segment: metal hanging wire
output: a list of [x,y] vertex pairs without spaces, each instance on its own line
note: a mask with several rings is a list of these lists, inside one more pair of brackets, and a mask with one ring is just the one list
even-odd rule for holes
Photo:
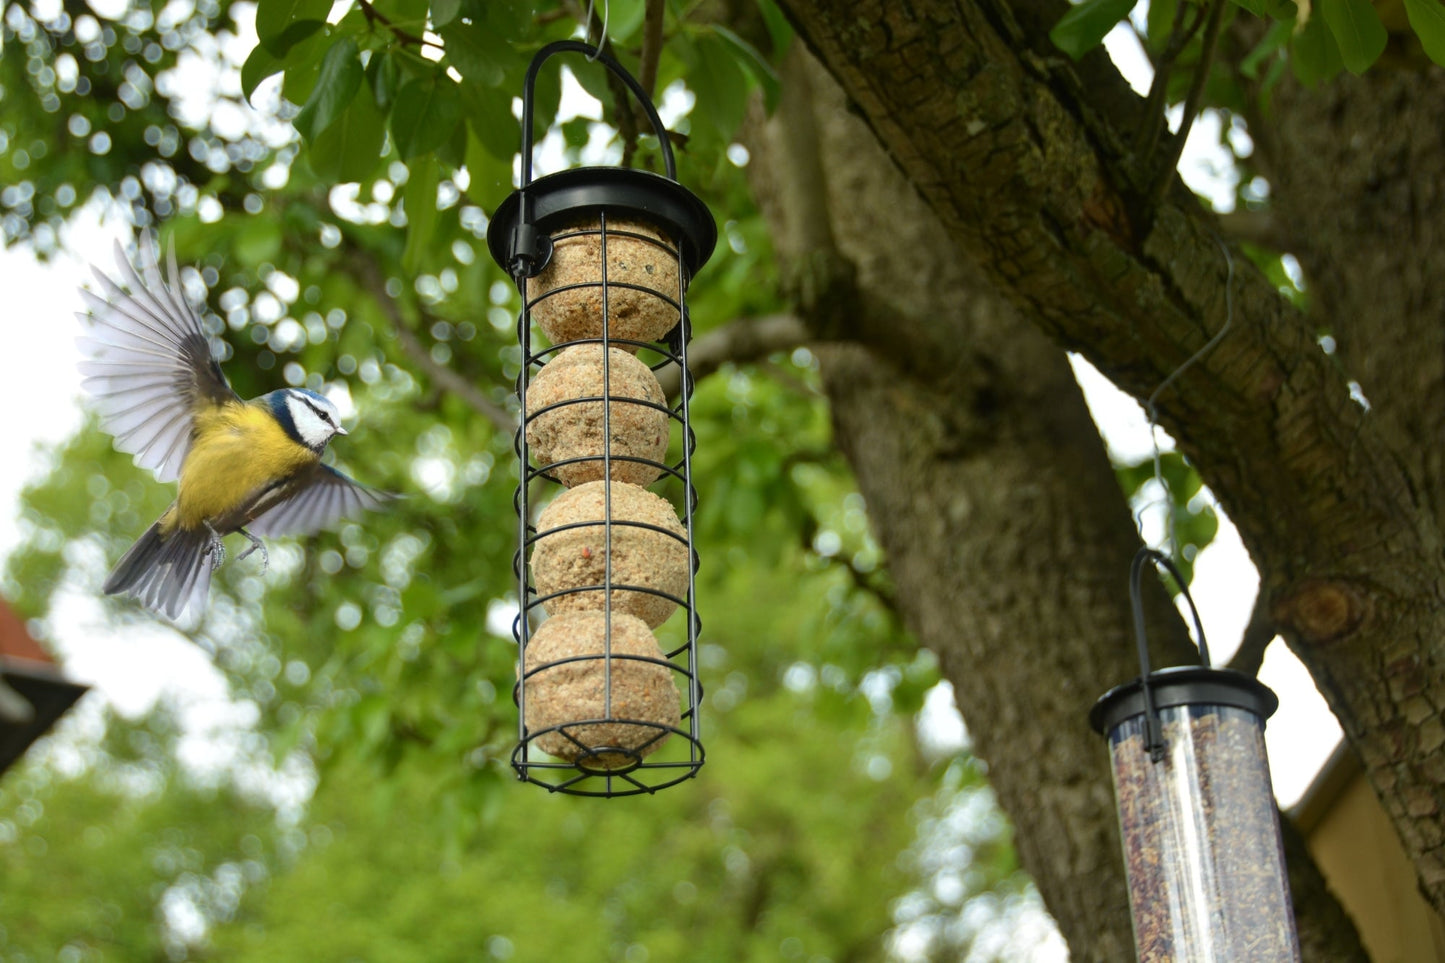
[[[610,4],[607,0],[603,1],[603,15],[595,46],[598,52],[606,45],[608,37],[608,26],[610,14]],[[583,21],[587,35],[590,38],[594,7],[594,0],[589,0],[585,17]],[[587,62],[597,62],[597,52],[586,56]]]
[[[519,678],[513,694],[519,709],[519,737],[511,760],[518,777],[558,792],[599,797],[651,793],[694,776],[704,761],[698,710],[704,690],[698,677],[696,587],[697,554],[692,543],[697,494],[690,477],[696,438],[689,418],[694,383],[686,362],[690,325],[685,299],[687,284],[715,246],[716,227],[703,204],[678,184],[667,131],[638,83],[602,49],[576,41],[559,41],[540,50],[527,71],[523,95],[521,187],[498,208],[487,238],[494,257],[515,278],[524,301],[517,328],[522,360],[516,387],[523,412],[514,443],[520,467],[515,499],[519,546],[512,562],[521,601],[513,632],[519,648]],[[579,168],[532,180],[533,88],[541,63],[561,52],[578,52],[606,66],[630,88],[654,126],[667,175],[617,168]],[[677,398],[648,393],[659,369],[674,365],[683,373]],[[535,498],[549,482],[565,488],[534,521]],[[532,444],[560,426],[574,447]],[[681,632],[663,625],[674,609],[681,611]],[[672,639],[664,648],[651,632],[655,627]]]
[[[1192,615],[1201,667],[1212,668],[1201,617],[1189,591],[1188,584],[1171,559],[1179,552],[1173,495],[1162,469],[1162,458],[1158,441],[1157,400],[1185,371],[1215,348],[1227,334],[1233,322],[1233,293],[1234,264],[1230,250],[1216,235],[1215,240],[1224,254],[1227,268],[1225,291],[1226,317],[1224,324],[1207,342],[1170,373],[1151,393],[1144,403],[1149,425],[1155,483],[1162,489],[1165,506],[1165,552],[1142,545],[1131,563],[1129,586],[1132,616],[1135,634],[1146,723],[1144,747],[1156,763],[1163,758],[1165,747],[1159,715],[1153,692],[1154,681],[1150,666],[1142,598],[1141,576],[1146,563],[1164,568],[1173,578]],[[1145,505],[1136,519],[1143,540],[1142,515]]]
[[[1220,329],[1199,349],[1184,361],[1159,383],[1143,403],[1149,429],[1152,457],[1153,479],[1162,492],[1165,509],[1165,545],[1171,557],[1178,554],[1176,513],[1171,489],[1162,469],[1162,455],[1158,440],[1158,418],[1157,399],[1187,370],[1218,346],[1231,328],[1234,315],[1233,294],[1234,262],[1227,245],[1216,235],[1212,235],[1225,257],[1227,271],[1225,289],[1226,319]],[[1145,503],[1136,513],[1136,525],[1143,539],[1143,514],[1151,506]]]

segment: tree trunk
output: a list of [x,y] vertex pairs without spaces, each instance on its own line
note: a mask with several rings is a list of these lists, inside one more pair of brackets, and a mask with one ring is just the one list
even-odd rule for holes
[[[782,253],[807,276],[798,286],[818,335],[852,334],[857,343],[817,346],[839,443],[851,462],[886,556],[906,622],[922,643],[937,652],[1001,803],[1017,826],[1016,847],[1078,960],[1114,961],[1132,957],[1132,938],[1105,744],[1086,724],[1087,710],[1104,690],[1137,675],[1128,611],[1127,569],[1138,542],[1130,514],[1063,352],[1018,317],[955,252],[943,229],[846,106],[835,84],[792,58],[783,100],[769,139],[752,138],[753,176]],[[1365,960],[1352,927],[1325,889],[1311,861],[1293,855],[1301,930],[1312,959]],[[1162,589],[1150,597],[1157,664],[1179,664],[1197,657]],[[830,296],[824,289],[830,282],[854,293]]]
[[[1097,83],[1098,64],[1076,66],[1049,49],[1041,30],[1065,9],[1063,2],[990,0],[964,5],[938,0],[783,0],[793,21],[962,252],[979,265],[987,281],[1055,340],[1084,354],[1124,389],[1143,399],[1229,323],[1228,336],[1159,398],[1158,415],[1228,510],[1257,566],[1268,610],[1325,695],[1362,760],[1417,870],[1422,889],[1437,909],[1445,909],[1445,582],[1439,571],[1445,544],[1418,454],[1393,427],[1408,416],[1371,417],[1351,398],[1347,379],[1316,344],[1316,328],[1238,256],[1228,257],[1215,220],[1179,185],[1157,202],[1139,188],[1153,173],[1127,150],[1134,131],[1115,84]],[[1418,93],[1402,89],[1398,97],[1413,103]],[[1372,145],[1349,141],[1351,149],[1367,153]],[[1234,287],[1225,296],[1231,259]]]

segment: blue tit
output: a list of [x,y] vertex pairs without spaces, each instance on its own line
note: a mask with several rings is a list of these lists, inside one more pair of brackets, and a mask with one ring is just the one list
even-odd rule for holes
[[395,497],[363,486],[320,461],[331,438],[345,434],[336,405],[317,392],[287,387],[245,402],[232,390],[211,350],[198,318],[180,293],[173,248],[168,259],[169,285],[164,282],[151,244],[141,243],[143,280],[116,243],[116,260],[128,292],[98,269],[93,269],[104,296],[81,289],[89,312],[78,315],[88,332],[80,338],[82,385],[92,395],[102,428],[114,437],[114,445],[163,482],[178,481],[177,499],[122,557],[103,585],[106,593],[130,596],[172,619],[199,613],[208,592],[211,573],[225,559],[223,536],[239,532],[251,542],[238,560],[259,549],[265,565],[266,549],[258,536],[307,535]]

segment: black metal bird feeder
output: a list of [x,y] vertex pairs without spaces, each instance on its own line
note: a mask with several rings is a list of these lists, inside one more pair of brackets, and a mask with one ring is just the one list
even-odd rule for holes
[[[706,205],[678,183],[668,133],[641,85],[608,54],[578,40],[543,46],[527,69],[522,100],[521,186],[498,207],[488,229],[488,249],[519,286],[523,305],[517,326],[522,360],[517,387],[522,412],[514,446],[520,459],[515,503],[519,532],[514,564],[521,602],[513,633],[518,645],[519,740],[511,760],[519,778],[567,794],[613,796],[654,792],[695,775],[705,759],[697,721],[702,692],[698,671],[693,515],[697,500],[690,473],[695,441],[688,412],[693,383],[686,364],[690,327],[684,296],[691,279],[713,252],[718,232]],[[582,167],[532,179],[533,89],[544,61],[562,52],[582,53],[615,74],[637,98],[656,134],[667,175],[616,167]],[[678,397],[668,400],[656,374],[665,370],[679,373]],[[563,489],[533,518],[534,499],[557,486]]]
[[[1141,677],[1104,693],[1090,712],[1090,722],[1109,742],[1138,959],[1143,963],[1203,960],[1300,960],[1300,955],[1263,735],[1265,721],[1279,705],[1274,693],[1256,679],[1233,670],[1212,668],[1199,614],[1178,571],[1164,554],[1145,548],[1136,555],[1131,569],[1130,588]],[[1192,613],[1202,664],[1150,671],[1140,590],[1141,572],[1149,562],[1165,567],[1176,580]]]

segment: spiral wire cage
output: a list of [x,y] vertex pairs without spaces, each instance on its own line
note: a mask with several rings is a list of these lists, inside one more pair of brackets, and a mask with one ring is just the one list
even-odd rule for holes
[[[499,206],[487,233],[491,254],[517,283],[523,301],[517,328],[522,360],[516,388],[522,411],[514,445],[520,463],[515,499],[519,545],[512,562],[521,604],[512,632],[518,645],[518,742],[511,759],[519,779],[567,794],[609,797],[653,792],[695,776],[705,759],[697,716],[703,692],[698,673],[697,554],[691,541],[697,497],[691,474],[696,441],[688,411],[694,384],[686,363],[690,326],[685,300],[688,283],[716,245],[716,226],[703,203],[679,184],[667,132],[641,86],[608,54],[579,41],[560,41],[539,49],[529,68],[523,91],[521,186]],[[654,125],[667,175],[607,166],[578,168],[531,179],[533,87],[542,62],[561,52],[579,52],[610,70],[630,89]],[[583,515],[546,524],[532,515],[548,483],[565,487],[549,507]],[[682,632],[669,643],[646,642],[638,626],[658,629],[674,608],[682,610]],[[680,376],[675,401],[662,394],[655,375],[674,367]],[[685,583],[663,562],[681,557]],[[657,482],[669,498],[645,490]],[[540,397],[561,384],[560,398]]]

